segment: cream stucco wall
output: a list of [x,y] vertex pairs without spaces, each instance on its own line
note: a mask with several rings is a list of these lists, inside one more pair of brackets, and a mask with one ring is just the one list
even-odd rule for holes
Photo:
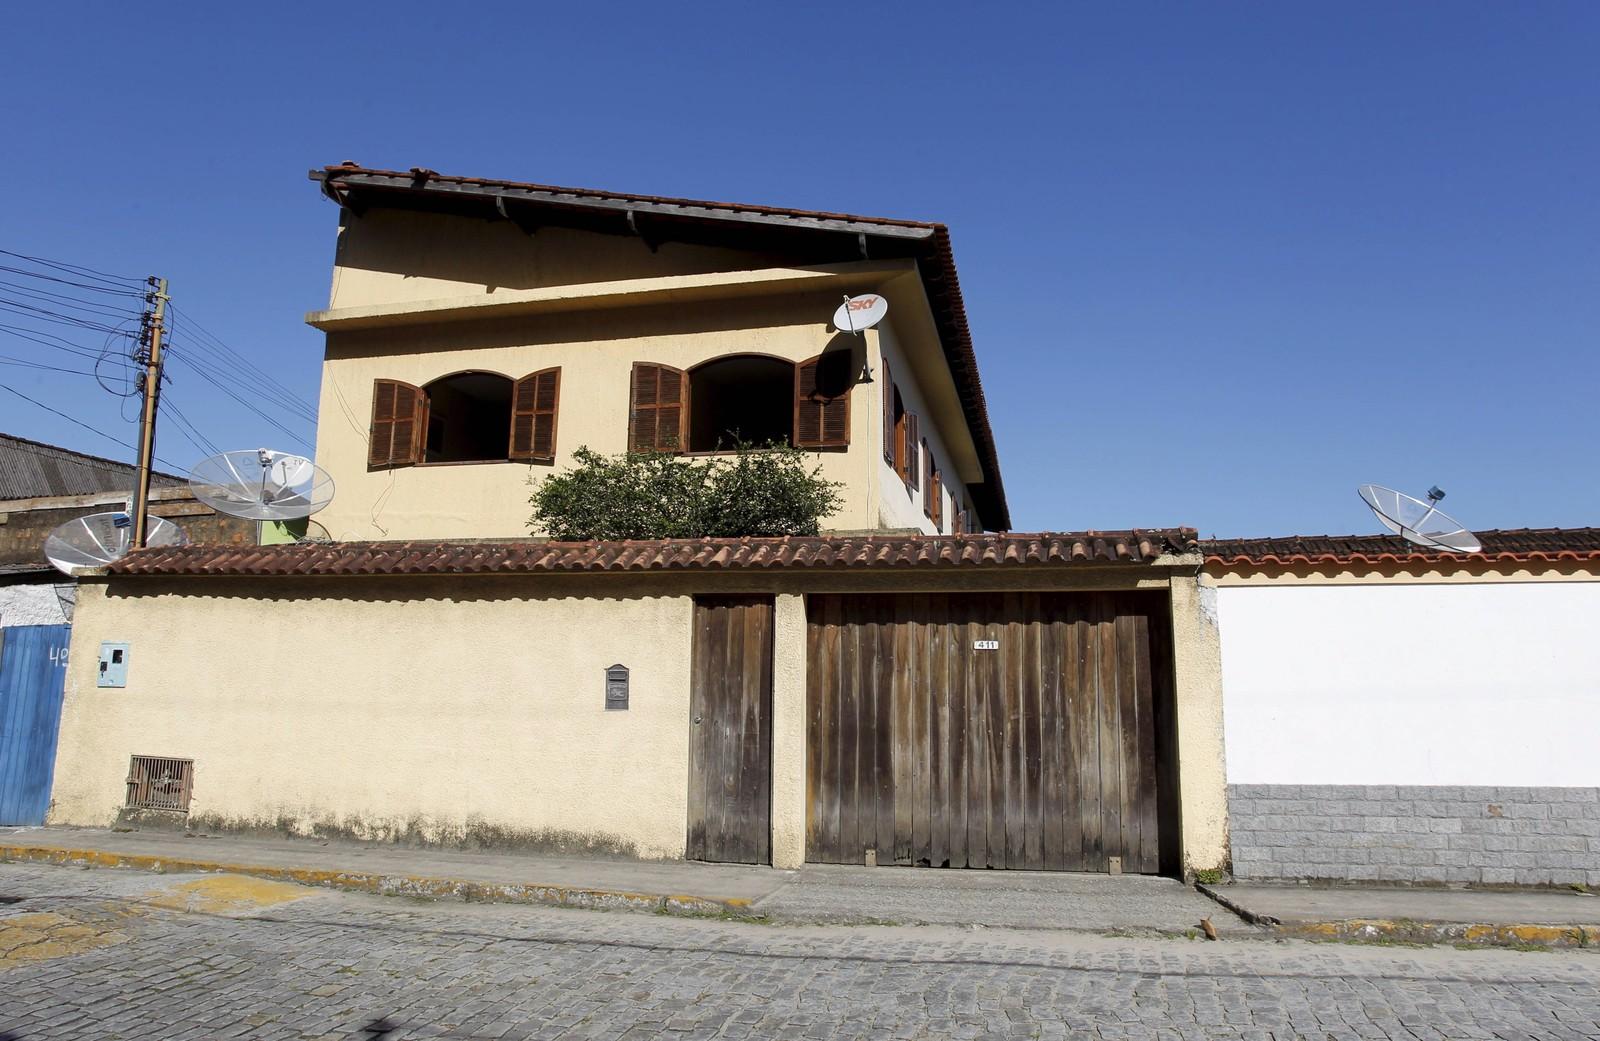
[[933,406],[917,367],[913,364],[892,317],[873,332],[877,356],[876,375],[881,380],[885,370],[900,393],[903,406],[919,417],[919,439],[926,441],[941,472],[944,485],[941,525],[937,531],[925,509],[922,482],[927,479],[921,458],[917,461],[919,484],[912,490],[883,456],[883,410],[886,404],[880,383],[871,403],[875,417],[874,442],[878,449],[871,461],[877,527],[914,529],[930,534],[944,534],[953,531],[954,511],[952,504],[966,501],[962,470],[950,448],[945,432],[952,420]]
[[[192,814],[232,827],[314,826],[367,838],[389,838],[409,832],[430,840],[492,839],[497,832],[531,843],[620,850],[648,857],[682,856],[686,832],[691,598],[640,595],[626,583],[609,582],[604,592],[540,595],[512,581],[476,579],[466,586],[448,579],[280,582],[211,580],[170,586],[139,582],[139,595],[107,595],[104,583],[82,583],[67,681],[50,821],[104,827],[119,813],[130,754],[191,758],[196,762]],[[103,639],[130,643],[128,687],[97,688],[95,650]],[[631,701],[628,711],[604,710],[603,673],[614,662],[631,668]]]
[[[568,465],[581,444],[606,454],[625,450],[631,365],[640,360],[687,368],[730,354],[753,353],[799,362],[827,351],[849,350],[854,371],[890,352],[896,381],[922,417],[922,427],[951,483],[981,480],[914,264],[904,261],[774,269],[775,258],[719,248],[664,244],[654,253],[640,239],[549,229],[528,237],[509,224],[377,210],[342,227],[330,311],[312,317],[328,334],[320,401],[317,461],[334,476],[338,495],[318,519],[336,539],[510,538],[528,535],[530,484]],[[418,386],[463,370],[484,370],[515,378],[555,365],[562,369],[555,466],[503,462],[423,465],[369,471],[366,458],[375,379],[398,379]],[[850,447],[813,454],[824,476],[842,484],[843,508],[822,522],[830,531],[932,526],[881,460],[881,396],[877,384],[852,389]],[[842,294],[871,288],[889,299],[896,327],[860,339],[839,333],[828,322]],[[556,285],[573,291],[558,299],[529,299],[527,293]],[[585,286],[605,289],[591,298],[573,294]]]
[[[131,754],[190,758],[196,762],[192,814],[209,826],[276,829],[451,843],[476,840],[612,850],[650,857],[682,857],[687,823],[691,624],[694,592],[764,592],[775,596],[771,818],[773,865],[798,868],[805,858],[806,592],[872,592],[1147,589],[1170,591],[1173,622],[1181,843],[1187,869],[1218,866],[1226,849],[1221,693],[1214,611],[1183,557],[1164,565],[953,571],[867,569],[857,572],[254,579],[90,579],[81,583],[49,821],[103,827],[118,817]],[[95,686],[96,650],[104,639],[130,643],[129,686],[106,690]],[[630,710],[610,713],[603,708],[603,673],[614,662],[631,668]]]

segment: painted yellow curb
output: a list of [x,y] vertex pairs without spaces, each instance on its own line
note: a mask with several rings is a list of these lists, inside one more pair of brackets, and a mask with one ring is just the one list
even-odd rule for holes
[[158,873],[228,873],[346,891],[427,899],[536,904],[593,909],[624,909],[686,914],[729,914],[749,918],[751,901],[740,898],[715,898],[687,895],[665,895],[553,885],[487,882],[422,876],[239,864],[141,854],[115,853],[103,850],[8,844],[0,844],[0,861],[16,863],[45,863],[69,866],[134,869]]
[[1551,925],[1545,924],[1469,924],[1406,920],[1370,919],[1352,919],[1321,922],[1291,922],[1276,927],[1280,933],[1314,939],[1343,939],[1381,942],[1386,940],[1419,943],[1455,942],[1489,946],[1585,947],[1600,945],[1600,924]]

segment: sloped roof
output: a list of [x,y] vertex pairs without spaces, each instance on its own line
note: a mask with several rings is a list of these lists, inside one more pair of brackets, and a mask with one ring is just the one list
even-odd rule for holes
[[1193,529],[1100,532],[934,536],[845,536],[585,542],[526,541],[518,542],[363,542],[242,547],[196,545],[137,550],[108,566],[108,573],[124,575],[269,576],[523,574],[545,572],[601,572],[718,571],[822,568],[843,569],[1006,568],[1042,565],[1148,563],[1166,553],[1194,551]]
[[1201,540],[1198,544],[1208,563],[1235,564],[1311,564],[1334,563],[1424,562],[1600,560],[1600,527],[1488,530],[1475,532],[1483,546],[1481,553],[1467,554],[1432,551],[1394,535],[1302,536],[1263,538]]
[[[135,468],[132,464],[87,454],[13,435],[0,433],[0,500],[77,495],[132,490]],[[152,476],[152,483],[158,485],[179,485],[185,481],[183,477],[157,472]]]
[[791,241],[826,242],[830,248],[852,253],[871,239],[873,257],[915,257],[938,328],[941,344],[984,475],[984,482],[966,486],[982,519],[991,528],[1004,531],[1012,524],[947,226],[945,224],[747,204],[673,198],[509,181],[443,175],[419,167],[406,171],[370,169],[347,163],[309,172],[329,197],[359,214],[366,206],[398,206],[513,220],[538,213],[539,219],[568,222],[579,219],[598,229],[668,239],[680,238],[692,230],[702,236],[781,234]]

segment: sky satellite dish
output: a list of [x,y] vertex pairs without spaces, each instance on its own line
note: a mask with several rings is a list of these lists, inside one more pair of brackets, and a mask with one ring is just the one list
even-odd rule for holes
[[1414,543],[1433,549],[1459,553],[1478,553],[1483,548],[1476,536],[1457,521],[1437,508],[1437,502],[1446,496],[1438,487],[1430,488],[1426,502],[1386,487],[1374,485],[1363,485],[1357,491],[1385,527]]
[[[132,543],[133,529],[131,516],[124,512],[108,512],[83,516],[67,521],[53,530],[44,542],[44,556],[55,568],[69,575],[75,575],[75,569],[102,567],[126,555]],[[187,545],[188,539],[180,527],[165,519],[151,516],[145,544],[150,547]]]
[[846,298],[835,312],[833,318],[833,325],[840,331],[858,333],[876,325],[886,317],[888,308],[887,300],[881,295],[871,294]]
[[305,457],[264,449],[225,452],[202,460],[190,473],[189,485],[197,499],[223,514],[258,521],[285,520],[306,517],[324,508],[333,498],[334,482],[326,472]]

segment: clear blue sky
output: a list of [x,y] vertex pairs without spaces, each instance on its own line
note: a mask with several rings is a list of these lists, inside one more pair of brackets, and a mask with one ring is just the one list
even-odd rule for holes
[[[0,247],[130,274],[164,273],[185,312],[314,401],[321,340],[301,316],[326,302],[337,212],[304,177],[309,167],[352,159],[371,165],[945,221],[951,229],[1017,529],[1190,524],[1211,535],[1376,531],[1353,489],[1368,480],[1418,492],[1438,482],[1461,519],[1476,528],[1600,524],[1595,403],[1600,387],[1600,5],[1456,4],[976,5],[512,5],[19,5],[8,14]],[[194,376],[175,369],[170,398],[211,440],[232,448],[290,442]],[[84,377],[0,365],[4,383],[131,441],[117,401]],[[132,454],[10,396],[0,395],[0,429],[123,458]],[[0,335],[0,354],[59,363],[68,356]],[[159,453],[186,466],[200,454],[168,426]]]

